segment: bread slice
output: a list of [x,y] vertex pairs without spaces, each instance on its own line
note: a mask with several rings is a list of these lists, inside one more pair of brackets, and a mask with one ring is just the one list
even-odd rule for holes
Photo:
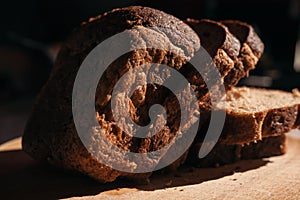
[[262,56],[264,49],[264,45],[252,26],[249,24],[248,23],[237,20],[224,20],[220,22],[227,26],[230,32],[238,38],[242,45],[243,43],[247,44],[251,49],[253,53],[258,59]]
[[264,45],[257,34],[255,32],[252,26],[246,23],[235,20],[236,21],[230,20],[222,21],[222,23],[206,19],[199,20],[191,19],[187,19],[186,21],[197,33],[201,39],[201,43],[206,50],[212,57],[220,72],[222,78],[224,78],[224,85],[227,90],[229,90],[238,83],[241,78],[248,76],[249,70],[254,69],[264,50]]
[[236,62],[236,67],[232,69],[224,79],[225,86],[229,89],[236,85],[240,79],[244,77],[249,75],[250,70],[254,69],[264,50],[264,45],[260,38],[256,33],[253,27],[247,23],[236,20],[226,20],[221,22],[228,27],[229,31],[236,37],[237,37],[241,44],[240,52],[238,58],[240,62]]
[[[126,166],[133,171],[137,167],[153,167],[160,161],[161,157],[151,159],[146,157],[143,163],[132,163],[126,156],[124,152],[130,151],[138,153],[152,152],[171,142],[178,132],[170,130],[177,128],[178,124],[166,124],[158,120],[154,122],[154,128],[163,126],[160,132],[152,137],[144,138],[135,138],[122,131],[112,118],[110,106],[111,93],[118,79],[128,71],[143,64],[152,63],[165,64],[178,70],[199,50],[200,44],[199,38],[191,28],[180,20],[163,12],[147,7],[134,6],[129,8],[116,9],[94,18],[84,23],[71,34],[62,47],[56,61],[55,66],[48,81],[39,95],[25,129],[22,142],[23,150],[36,159],[46,161],[54,165],[84,173],[101,182],[110,182],[121,176],[142,178],[148,176],[152,173],[140,174],[120,171],[102,163],[91,154],[91,150],[100,156],[119,162],[119,166]],[[144,48],[129,52],[110,64],[100,80],[95,96],[96,111],[94,120],[98,121],[100,127],[91,127],[90,132],[86,132],[85,139],[91,141],[89,152],[83,144],[77,133],[73,119],[72,108],[72,92],[76,75],[81,64],[90,51],[103,41],[112,36],[123,31],[129,34],[131,38],[128,45],[133,48],[138,44],[143,45]],[[135,122],[143,124],[147,122],[149,106],[155,104],[167,105],[168,101],[164,104],[165,98],[170,92],[164,90],[155,85],[150,84],[137,89],[130,101],[130,105],[120,104],[119,112],[129,112]],[[134,82],[144,80],[140,77],[130,76],[130,81]],[[116,152],[110,150],[114,145],[125,151]],[[157,49],[146,48],[149,43],[163,48]],[[104,134],[110,142],[99,139],[99,134]],[[116,44],[109,47],[108,52],[120,47]],[[84,120],[80,123],[89,125],[91,121]],[[124,100],[122,95],[118,96],[120,102]],[[170,48],[165,51],[165,47]],[[84,98],[92,98],[88,96]]]
[[240,160],[257,159],[269,157],[282,155],[286,153],[286,142],[285,135],[281,135],[277,136],[273,136],[264,138],[260,141],[256,142],[252,142],[248,144],[242,145],[229,145],[225,144],[217,143],[210,153],[205,157],[200,159],[197,157],[199,150],[201,147],[202,143],[197,143],[197,145],[193,145],[189,151],[188,157],[186,162],[190,164],[194,165],[198,167],[215,167],[236,162]]
[[[222,79],[221,83],[224,83],[225,89],[229,90],[238,83],[241,78],[248,76],[249,70],[254,69],[263,51],[264,46],[260,39],[251,26],[245,23],[238,21],[225,21],[222,23],[206,19],[199,20],[191,19],[187,19],[186,22],[188,24],[194,29],[201,39],[201,43],[207,52],[212,56],[213,60],[219,71]],[[198,83],[195,85],[202,85],[198,81],[202,79],[197,76],[196,80],[189,79],[191,83]],[[193,77],[195,73],[193,72],[190,77]],[[204,86],[200,89],[205,91]],[[190,72],[193,70],[187,70]]]
[[225,51],[228,56],[232,58],[235,58],[239,53],[240,48],[240,44],[237,38],[230,33],[227,27],[220,23],[212,20],[206,19],[197,20],[188,18],[185,22],[192,27],[199,36],[201,40],[202,45],[210,55],[214,58],[214,57],[219,55],[218,51]]
[[204,48],[209,54],[212,58],[221,75],[222,78],[227,75],[227,74],[234,66],[234,61],[239,54],[240,48],[240,43],[237,38],[232,35],[229,31],[227,27],[220,23],[212,20],[204,19],[200,20],[192,19],[187,19],[185,22],[192,27],[201,39],[201,44]]
[[[299,116],[300,94],[297,90],[293,90],[293,92],[288,92],[277,90],[272,90],[256,88],[240,87],[235,87],[227,92],[226,101],[218,105],[216,109],[226,111],[226,115],[225,124],[221,134],[220,143],[225,144],[245,144],[261,140],[265,137],[281,135],[288,132],[293,128],[297,128],[299,125]],[[197,136],[199,142],[203,138],[206,132],[206,127],[207,122],[203,122],[202,130]],[[207,120],[209,113],[205,113]]]

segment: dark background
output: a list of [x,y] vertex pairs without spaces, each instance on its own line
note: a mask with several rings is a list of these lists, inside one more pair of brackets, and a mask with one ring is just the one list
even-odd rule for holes
[[289,90],[300,87],[299,79],[300,75],[295,70],[295,66],[299,66],[298,62],[294,63],[295,59],[300,61],[300,51],[295,51],[298,38],[300,1],[296,0],[253,0],[249,2],[237,0],[186,0],[182,1],[166,0],[129,0],[115,1],[91,0],[87,1],[47,0],[32,0],[22,1],[12,0],[10,1],[2,1],[0,7],[0,135],[0,143],[21,135],[35,97],[40,89],[47,79],[60,46],[69,33],[82,22],[89,18],[118,7],[124,7],[130,5],[141,5],[153,7],[174,15],[179,18],[207,18],[215,20],[236,19],[244,21],[253,25],[260,36],[265,45],[265,51],[256,69],[250,72],[250,77],[242,80],[239,85],[248,85]]

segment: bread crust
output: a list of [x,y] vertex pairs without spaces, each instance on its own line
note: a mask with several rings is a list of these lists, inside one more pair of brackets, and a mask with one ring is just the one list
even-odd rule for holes
[[221,143],[226,144],[245,144],[261,140],[266,137],[282,135],[290,131],[294,127],[298,113],[298,104],[289,106],[258,112],[251,114],[245,114],[247,115],[231,112],[227,112],[225,123],[221,138]]
[[197,155],[202,144],[203,143],[198,143],[192,146],[188,155],[187,163],[194,165],[198,167],[215,167],[236,162],[240,160],[257,159],[269,157],[282,155],[286,153],[286,135],[279,135],[281,136],[276,136],[264,138],[260,141],[256,142],[252,142],[248,144],[242,145],[232,145],[217,143],[211,152],[205,157],[201,159],[198,158]]

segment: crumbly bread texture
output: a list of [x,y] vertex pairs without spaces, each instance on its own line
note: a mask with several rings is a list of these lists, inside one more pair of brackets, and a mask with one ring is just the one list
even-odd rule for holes
[[[95,97],[96,111],[95,118],[99,123],[99,127],[94,128],[86,136],[92,143],[89,150],[96,152],[103,157],[109,157],[120,164],[133,169],[138,165],[129,161],[122,152],[108,152],[112,145],[119,147],[126,151],[143,153],[159,149],[172,141],[177,133],[178,120],[172,123],[164,123],[160,120],[156,120],[153,127],[163,127],[155,136],[142,139],[134,138],[121,130],[112,119],[110,104],[112,90],[119,78],[129,70],[141,65],[151,63],[164,64],[179,70],[200,48],[199,38],[190,27],[175,17],[154,9],[145,7],[133,6],[114,10],[89,20],[74,31],[62,47],[56,61],[55,66],[48,81],[37,98],[29,120],[26,126],[22,142],[23,150],[36,159],[46,161],[54,165],[84,173],[101,182],[110,182],[121,176],[136,178],[148,177],[151,173],[143,174],[136,174],[121,172],[99,162],[83,145],[75,129],[72,112],[72,91],[75,78],[80,65],[91,50],[104,40],[125,30],[130,36],[131,40],[128,45],[134,48],[136,44],[144,45],[142,49],[134,50],[122,56],[111,64],[106,70],[100,80]],[[166,90],[156,85],[145,85],[136,90],[129,101],[131,102],[129,106],[124,104],[119,111],[130,112],[133,120],[138,124],[145,124],[149,123],[148,108],[154,104],[160,104],[170,108],[175,108],[179,105],[169,106],[165,99],[170,93]],[[144,166],[154,165],[160,161],[160,156],[153,160],[145,158]],[[140,73],[140,77],[134,76],[128,78],[131,82],[142,81],[145,74]],[[112,144],[107,144],[96,136],[101,133],[108,137]],[[157,49],[148,49],[146,45],[154,43],[163,48]],[[126,97],[119,95],[118,99],[121,103]],[[106,51],[113,51],[117,44]],[[155,27],[150,29],[145,27]]]
[[[224,127],[221,134],[220,143],[225,144],[245,144],[261,140],[265,137],[281,135],[299,126],[299,117],[300,95],[297,89],[292,92],[288,92],[277,90],[262,89],[258,88],[239,87],[235,87],[227,92],[226,101],[217,105],[217,110],[221,110],[226,111],[226,117]],[[198,141],[201,142],[203,135],[206,131],[207,127],[204,126],[209,122],[207,122],[202,126],[203,130],[197,135]],[[206,117],[209,121],[209,114],[206,113],[207,117]]]
[[200,159],[197,156],[202,143],[198,143],[192,146],[189,152],[188,158],[186,162],[190,164],[194,165],[198,167],[215,167],[236,162],[240,160],[257,159],[269,157],[282,155],[286,153],[286,144],[285,135],[280,135],[278,136],[273,136],[264,138],[260,141],[247,144],[243,145],[230,145],[218,143],[214,146],[213,150],[205,157]]
[[250,70],[254,69],[264,50],[264,45],[260,38],[256,33],[253,27],[247,23],[236,20],[227,20],[220,22],[225,25],[226,25],[231,33],[236,37],[237,37],[241,44],[240,52],[238,58],[239,62],[235,62],[235,68],[232,69],[224,79],[225,88],[229,89],[236,85],[240,79],[244,77],[249,75]]

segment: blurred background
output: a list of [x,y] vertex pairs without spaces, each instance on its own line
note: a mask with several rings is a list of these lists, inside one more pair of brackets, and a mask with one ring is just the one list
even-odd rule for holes
[[300,0],[253,0],[248,2],[235,0],[186,0],[182,1],[166,0],[133,0],[111,1],[95,0],[83,1],[75,0],[71,1],[63,0],[31,0],[23,1],[11,0],[1,2],[0,9],[0,111],[0,144],[17,136],[21,136],[35,98],[48,77],[61,44],[72,30],[82,22],[91,17],[118,7],[123,7],[131,5],[140,5],[153,7],[174,15],[179,18],[207,18],[215,20],[238,19],[252,24],[261,38],[265,45],[265,51],[256,69],[251,71],[249,77],[242,80],[239,85],[246,85],[289,90],[300,87],[300,34],[299,30],[300,20]]

